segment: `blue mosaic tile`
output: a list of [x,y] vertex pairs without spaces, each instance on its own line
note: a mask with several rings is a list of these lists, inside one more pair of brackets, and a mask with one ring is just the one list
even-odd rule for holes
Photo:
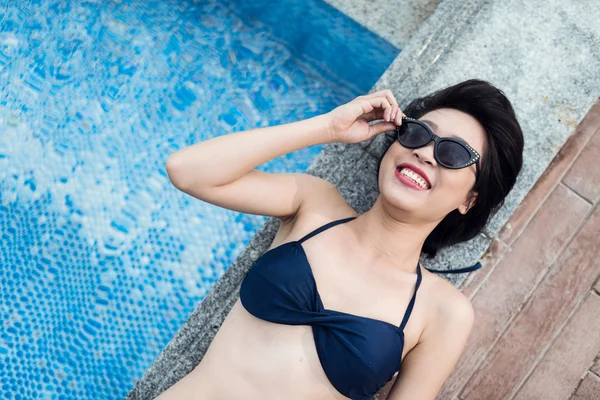
[[[155,0],[91,1],[14,0],[0,9],[0,324],[0,391],[5,398],[100,399],[123,398],[192,311],[264,223],[267,217],[238,213],[200,202],[176,190],[169,181],[163,164],[171,153],[191,144],[231,132],[295,121],[321,114],[368,91],[400,51],[321,1],[247,5],[241,2]],[[258,166],[263,171],[290,172],[306,170],[323,146],[310,146]]]

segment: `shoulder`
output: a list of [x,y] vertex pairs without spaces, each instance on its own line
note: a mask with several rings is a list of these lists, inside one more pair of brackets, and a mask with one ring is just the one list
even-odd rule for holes
[[429,290],[431,297],[429,303],[431,307],[428,313],[427,320],[423,337],[443,335],[450,331],[458,335],[468,336],[472,328],[474,321],[474,310],[471,302],[468,297],[452,284],[443,278],[431,273],[427,273]]
[[307,181],[312,182],[312,188],[310,196],[306,196],[303,200],[297,212],[290,218],[282,219],[279,229],[273,242],[274,245],[290,240],[292,238],[298,238],[315,229],[329,222],[340,219],[359,215],[347,202],[338,189],[334,184],[328,181],[305,174],[312,178],[307,178]]
[[[336,185],[324,179],[304,173],[305,174],[301,174],[306,182],[306,185],[310,187],[309,195],[305,196],[296,213],[290,218],[282,222],[292,225],[311,223],[316,217],[325,220],[336,219],[351,215],[357,215],[356,211],[348,204],[338,189]],[[322,221],[316,221],[317,223]]]
[[425,326],[417,345],[409,351],[404,360],[397,379],[387,399],[427,398],[432,400],[437,396],[444,383],[450,375],[465,348],[473,323],[473,308],[468,298],[448,281],[432,273],[426,272],[423,280],[427,294],[424,298],[427,311]]

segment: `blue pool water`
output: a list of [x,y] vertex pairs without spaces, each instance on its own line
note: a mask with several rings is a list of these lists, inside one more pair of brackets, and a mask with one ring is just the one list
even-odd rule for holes
[[[270,2],[265,1],[107,0],[0,0],[0,332],[0,398],[122,399],[185,320],[261,226],[267,217],[237,213],[196,200],[171,187],[163,165],[172,152],[194,143],[231,132],[291,122],[321,114],[369,90],[400,51],[322,1],[313,0]],[[273,172],[304,172],[323,146],[312,146],[272,160],[257,169]]]

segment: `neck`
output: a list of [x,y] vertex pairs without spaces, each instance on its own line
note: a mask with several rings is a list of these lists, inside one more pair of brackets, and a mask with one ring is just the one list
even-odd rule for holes
[[373,207],[368,211],[349,223],[348,228],[352,231],[368,265],[378,266],[380,265],[389,266],[395,270],[400,269],[410,273],[417,273],[417,265],[424,241],[440,221],[421,223],[411,220],[406,214],[393,215],[384,208],[379,196]]

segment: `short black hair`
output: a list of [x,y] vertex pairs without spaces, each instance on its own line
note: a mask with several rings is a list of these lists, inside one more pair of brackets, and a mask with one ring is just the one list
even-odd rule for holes
[[[434,229],[425,240],[422,251],[430,257],[434,257],[441,248],[469,240],[479,234],[493,215],[503,206],[505,198],[513,187],[522,168],[524,141],[522,130],[510,102],[502,91],[486,81],[477,79],[470,79],[434,92],[430,94],[413,100],[405,107],[400,109],[406,116],[416,119],[431,111],[442,108],[451,108],[467,113],[473,117],[483,126],[486,136],[486,145],[480,161],[480,176],[469,193],[477,192],[478,196],[472,208],[464,215],[455,209],[449,213]],[[385,132],[387,151],[396,139],[396,131]],[[377,176],[381,165],[382,155],[379,161]]]

